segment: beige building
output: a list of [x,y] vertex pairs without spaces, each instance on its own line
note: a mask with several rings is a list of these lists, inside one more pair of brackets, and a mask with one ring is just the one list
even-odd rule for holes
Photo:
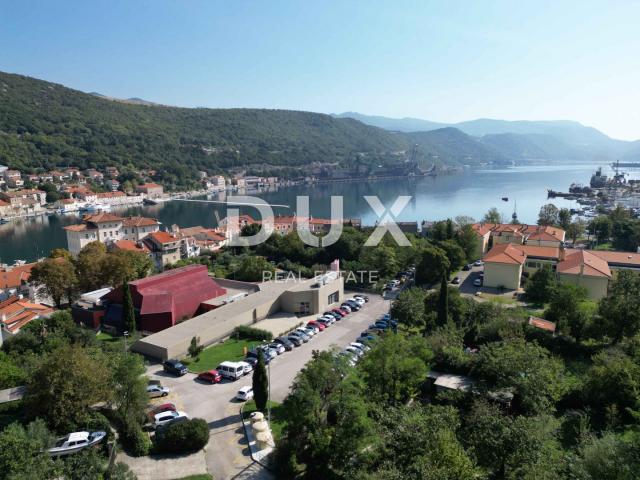
[[136,242],[141,240],[151,233],[158,232],[160,229],[160,223],[156,220],[157,219],[139,216],[132,216],[123,218],[122,231],[121,237],[126,240],[130,240]]
[[229,336],[237,326],[253,324],[279,312],[286,312],[303,315],[321,313],[331,306],[338,305],[344,299],[344,289],[343,278],[334,271],[324,275],[306,280],[288,280],[264,282],[257,285],[220,279],[215,280],[222,286],[232,291],[242,291],[242,293],[217,298],[203,303],[203,307],[213,309],[205,313],[137,341],[131,348],[135,351],[159,359],[178,358],[186,356],[192,337],[199,337],[202,345],[209,345],[222,340]]
[[107,213],[101,213],[84,216],[82,224],[70,225],[64,228],[67,235],[67,244],[69,252],[76,256],[88,243],[99,241],[105,244],[122,239],[121,233],[123,221],[121,217]]
[[563,243],[565,239],[565,231],[557,227],[520,224],[507,224],[477,223],[472,226],[480,241],[482,253],[486,253],[491,247],[495,245],[508,243],[522,245],[524,244],[529,245],[545,247],[560,247]]
[[580,250],[574,250],[569,252],[563,260],[557,266],[557,275],[560,282],[573,284],[582,287],[586,289],[590,298],[595,299],[600,299],[606,296],[608,291],[609,282],[612,278],[611,271],[607,262],[590,251]]
[[151,253],[151,255],[155,262],[157,268],[161,269],[165,266],[176,262],[181,259],[181,240],[166,232],[158,231],[149,234],[142,240]]
[[521,250],[508,243],[495,245],[484,258],[484,275],[483,286],[494,288],[503,288],[507,289],[518,290],[520,286],[520,280],[526,260],[526,256]]
[[161,185],[154,183],[147,183],[136,186],[136,191],[143,194],[150,198],[155,198],[159,197],[163,195],[163,188]]

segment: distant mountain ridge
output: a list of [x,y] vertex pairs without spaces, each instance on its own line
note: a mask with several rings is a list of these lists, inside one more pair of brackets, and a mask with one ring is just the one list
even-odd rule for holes
[[[448,124],[413,118],[404,118],[398,119],[380,116],[373,116],[352,112],[334,115],[339,118],[353,118],[367,124],[394,131],[407,133],[422,131],[430,131],[441,128],[453,127],[473,137],[477,137],[480,142],[495,149],[502,154],[515,159],[608,159],[612,160],[629,155],[636,156],[634,142],[613,139],[596,129],[571,120],[549,121],[513,121],[490,119],[480,119]],[[502,137],[494,136],[507,135]]]

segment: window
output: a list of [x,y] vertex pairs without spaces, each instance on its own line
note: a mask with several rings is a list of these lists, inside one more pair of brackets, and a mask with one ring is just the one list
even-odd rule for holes
[[330,304],[337,303],[339,300],[339,291],[335,291],[337,292],[334,292],[329,295],[327,300],[329,305]]

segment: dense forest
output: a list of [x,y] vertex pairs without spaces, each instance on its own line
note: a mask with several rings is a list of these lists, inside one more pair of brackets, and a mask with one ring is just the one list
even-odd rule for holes
[[166,184],[186,184],[195,180],[197,170],[224,172],[233,167],[246,168],[249,172],[282,176],[295,176],[314,162],[336,163],[346,167],[356,162],[372,165],[401,163],[406,159],[402,153],[410,150],[418,143],[417,155],[426,161],[455,164],[482,161],[505,162],[505,157],[455,129],[431,132],[422,138],[390,132],[350,119],[309,112],[259,109],[223,109],[183,108],[122,102],[73,90],[57,84],[13,74],[0,73],[0,163],[28,172],[65,166],[92,167],[98,168],[108,166],[157,169]]

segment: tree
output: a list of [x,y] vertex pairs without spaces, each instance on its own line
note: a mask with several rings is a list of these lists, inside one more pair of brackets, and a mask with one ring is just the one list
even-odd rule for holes
[[558,330],[570,334],[577,340],[581,340],[586,326],[589,319],[587,310],[582,305],[587,296],[587,292],[584,288],[570,284],[561,283],[556,286],[551,296],[549,305],[545,313],[545,318],[549,320],[557,323]]
[[571,465],[572,478],[587,480],[632,480],[637,478],[637,473],[640,469],[640,460],[637,454],[639,445],[636,436],[632,436],[631,441],[625,439],[621,436],[607,431],[603,436],[599,438],[591,434],[581,442],[576,460]]
[[557,225],[559,222],[559,209],[553,204],[546,204],[541,207],[539,212],[538,221],[538,225]]
[[[82,248],[77,257],[76,262],[77,275],[79,283],[86,290],[92,291],[101,288],[105,286],[105,280],[104,261],[107,255],[106,245],[98,241],[94,241],[89,243]],[[118,278],[117,283],[123,282],[123,278]]]
[[442,278],[439,293],[438,305],[437,314],[437,325],[442,326],[447,324],[449,316],[448,291],[447,275],[443,275]]
[[577,220],[577,221],[570,223],[566,231],[567,235],[571,240],[574,245],[579,237],[583,234],[585,230],[585,226],[583,220]]
[[77,288],[78,282],[73,264],[65,258],[60,257],[58,258],[48,258],[36,264],[31,271],[30,281],[36,286],[40,295],[47,296],[52,299],[57,308],[61,308],[63,300],[72,301]]
[[609,217],[605,215],[600,215],[592,220],[588,225],[589,232],[596,237],[596,243],[600,243],[607,242],[611,235],[612,223]]
[[252,381],[252,385],[254,393],[254,399],[256,404],[256,408],[260,411],[265,411],[267,407],[268,395],[268,379],[264,359],[264,355],[260,354],[253,373]]
[[197,360],[200,354],[204,348],[204,346],[200,345],[200,338],[195,336],[193,337],[192,337],[188,351],[190,357]]
[[547,412],[552,408],[563,392],[565,387],[563,382],[564,368],[562,361],[551,356],[547,350],[535,343],[526,342],[522,339],[511,339],[511,340],[486,344],[480,351],[477,364],[475,368],[477,374],[495,388],[502,389],[511,389],[514,394],[513,407],[527,413],[540,413]]
[[158,439],[156,444],[159,451],[164,453],[181,454],[191,453],[201,449],[209,442],[209,427],[205,420],[198,418],[194,418],[186,421],[174,423],[168,426],[162,433]]
[[401,324],[411,327],[421,327],[424,323],[424,305],[425,291],[420,288],[414,287],[402,291],[393,303],[390,312],[391,316]]
[[491,207],[483,217],[482,222],[485,223],[493,223],[495,224],[502,223],[502,215],[501,215],[496,207]]
[[530,278],[526,284],[525,289],[525,296],[527,301],[533,303],[542,304],[550,300],[556,288],[557,284],[555,274],[549,264],[544,264],[542,268],[536,271]]
[[4,389],[19,386],[26,378],[26,372],[22,369],[4,352],[0,350],[0,389]]
[[[51,446],[47,440],[49,436],[33,435],[18,423],[13,423],[0,432],[0,477],[4,479],[16,479],[52,480],[60,477],[60,465],[51,458],[45,450]],[[42,421],[37,421],[30,424],[31,430],[34,423],[40,423],[35,427],[41,430],[40,426]]]
[[601,300],[599,306],[599,312],[601,319],[602,334],[611,337],[618,343],[625,336],[630,337],[636,335],[640,330],[640,278],[631,271],[620,270],[612,284],[609,295]]
[[[446,285],[447,293],[447,301],[448,311],[447,318],[455,323],[459,328],[464,324],[465,318],[469,303],[461,294],[459,289],[451,286]],[[425,309],[425,315],[435,314],[437,320],[441,303],[441,293],[442,287],[436,291],[429,292],[425,297],[424,307]]]
[[475,220],[473,217],[464,215],[460,215],[455,217],[455,221],[457,225],[461,228],[462,228],[466,226],[470,226],[477,222]]
[[400,268],[394,248],[382,242],[374,247],[363,247],[360,256],[360,262],[361,270],[372,272],[377,272],[381,278],[387,278],[395,275]]
[[141,356],[130,353],[128,354],[118,354],[112,367],[111,382],[114,394],[113,396],[114,406],[124,430],[125,436],[130,435],[130,430],[141,427],[144,420],[145,412],[148,400],[148,396],[146,391],[147,379],[144,375],[145,371],[144,363]]
[[480,241],[471,224],[467,224],[458,229],[456,240],[465,253],[465,258],[467,262],[471,262],[480,257]]
[[136,324],[136,315],[130,288],[128,283],[124,282],[122,285],[123,298],[122,317],[122,323],[123,329],[131,335],[135,334],[137,329]]
[[240,264],[234,273],[233,277],[238,280],[247,281],[262,281],[266,278],[267,279],[272,278],[272,276],[275,271],[275,267],[263,257],[257,256],[253,257],[247,256],[241,260]]
[[572,216],[570,210],[567,208],[560,208],[558,211],[558,225],[563,229],[566,231],[568,230],[571,223],[571,218]]
[[446,240],[438,243],[438,247],[444,251],[449,261],[449,267],[450,271],[454,271],[461,267],[465,263],[467,255],[460,245],[454,240]]
[[89,416],[90,407],[98,402],[108,401],[111,397],[111,392],[109,379],[110,373],[103,358],[90,354],[87,350],[77,345],[65,345],[45,355],[40,364],[29,378],[25,400],[30,414],[35,417],[40,416],[48,421],[49,425],[57,430],[70,431],[85,424]]
[[432,284],[440,280],[441,276],[452,267],[451,266],[445,252],[440,247],[425,247],[421,252],[420,260],[416,269],[416,282],[420,284]]

